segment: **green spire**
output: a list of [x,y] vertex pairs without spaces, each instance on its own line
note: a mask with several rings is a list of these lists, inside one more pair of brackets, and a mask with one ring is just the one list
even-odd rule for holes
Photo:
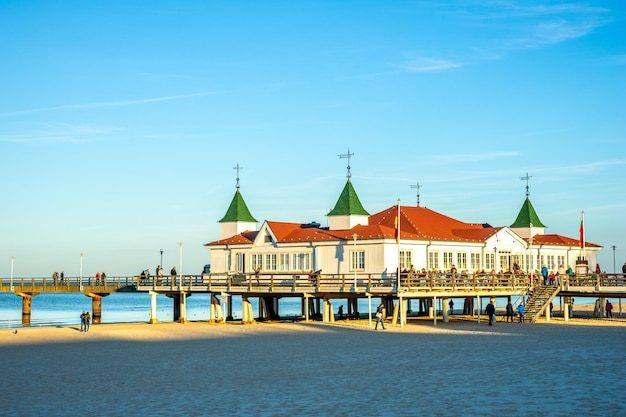
[[257,220],[253,218],[240,192],[239,188],[237,188],[236,192],[225,215],[219,222],[238,222],[236,221],[245,222],[257,222]]
[[363,207],[351,183],[349,178],[335,206],[327,215],[370,215]]
[[542,224],[531,203],[528,197],[527,197],[514,223],[510,227],[512,228],[531,227],[547,227]]

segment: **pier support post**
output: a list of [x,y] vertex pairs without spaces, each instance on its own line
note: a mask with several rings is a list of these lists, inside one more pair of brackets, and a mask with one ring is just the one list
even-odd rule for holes
[[182,323],[186,323],[186,292],[181,292],[179,293],[167,294],[167,296],[173,299],[173,321]]
[[481,302],[479,294],[476,298],[477,298],[477,310],[476,308],[477,314],[477,323],[480,323],[481,315],[482,311],[482,307]]
[[[369,327],[373,326],[372,325],[372,309],[371,298],[371,294],[368,293],[367,295],[368,299],[368,317]],[[620,308],[621,310],[621,307]]]
[[442,307],[443,319],[442,319],[444,323],[448,323],[449,321],[449,299],[446,297],[442,299]]
[[31,322],[32,297],[36,296],[40,293],[27,293],[17,292],[16,295],[22,297],[22,326],[29,326]]
[[149,322],[150,324],[154,324],[158,323],[157,314],[157,293],[153,291],[149,291],[150,297],[150,317]]
[[102,316],[102,298],[109,295],[109,293],[95,293],[85,292],[85,295],[91,298],[92,304],[92,324],[100,324]]
[[569,303],[567,302],[566,301],[563,305],[563,314],[564,320],[566,323],[569,319]]
[[220,301],[215,294],[211,294],[210,308],[210,312],[209,323],[216,323],[214,322],[220,323],[223,321],[222,317],[222,313],[220,305]]

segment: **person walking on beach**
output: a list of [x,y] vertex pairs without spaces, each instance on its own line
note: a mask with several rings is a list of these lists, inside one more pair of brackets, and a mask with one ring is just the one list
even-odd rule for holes
[[607,318],[613,318],[612,311],[613,307],[612,303],[608,300],[607,300],[605,305],[606,315]]
[[507,305],[506,308],[506,322],[509,322],[509,318],[511,323],[512,321],[513,323],[513,317],[514,311],[513,306],[510,300],[509,300]]
[[493,323],[495,314],[495,307],[492,301],[490,301],[485,310],[488,316],[489,320],[489,325],[490,327]]
[[376,316],[377,320],[376,321],[375,329],[376,331],[379,323],[380,323],[382,327],[383,331],[385,329],[384,322],[384,304],[381,302],[376,311]]
[[84,318],[85,326],[85,332],[89,331],[91,317],[89,312],[85,312]]
[[81,330],[81,332],[85,331],[85,320],[86,312],[84,311],[83,310],[80,316],[81,324],[80,332]]
[[524,316],[525,310],[524,305],[521,303],[518,305],[517,312],[519,316],[519,322],[521,323],[523,319],[523,314]]

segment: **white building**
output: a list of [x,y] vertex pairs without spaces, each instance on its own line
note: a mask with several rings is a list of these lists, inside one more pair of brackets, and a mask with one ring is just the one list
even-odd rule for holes
[[[265,220],[256,231],[257,221],[253,218],[241,194],[238,182],[235,195],[225,215],[221,220],[221,239],[205,244],[211,251],[212,274],[239,273],[251,273],[259,266],[261,274],[299,274],[321,269],[324,274],[343,274],[366,273],[382,276],[395,274],[399,263],[402,270],[410,268],[443,271],[453,268],[460,272],[499,271],[512,271],[515,265],[524,272],[538,270],[544,265],[550,270],[556,272],[560,265],[574,269],[577,259],[583,254],[580,240],[556,234],[547,234],[527,195],[515,221],[510,226],[494,227],[487,224],[466,223],[421,206],[392,206],[370,215],[363,207],[349,178],[335,206],[329,213],[329,227],[322,227],[317,223],[291,223]],[[584,242],[584,253],[589,265],[595,265],[601,245]],[[399,223],[399,240],[395,239]]]

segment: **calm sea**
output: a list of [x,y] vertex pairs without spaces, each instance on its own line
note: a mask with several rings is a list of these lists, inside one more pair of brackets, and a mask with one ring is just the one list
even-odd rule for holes
[[[83,310],[91,312],[91,298],[79,293],[43,293],[32,298],[30,327],[66,325],[78,325],[80,321],[79,316]],[[102,323],[148,322],[150,318],[150,297],[148,293],[112,293],[108,296],[102,298]],[[11,293],[0,293],[0,328],[22,327],[22,298]],[[210,294],[194,294],[187,298],[186,318],[191,321],[209,320]],[[283,318],[300,317],[302,309],[300,298],[287,297],[279,299],[279,313]],[[160,293],[157,297],[157,319],[161,322],[173,321],[173,300]],[[233,319],[241,319],[241,297],[232,297]],[[341,304],[347,313],[347,302],[344,300],[333,300],[335,313]],[[359,311],[363,313],[368,312],[367,299],[359,300]],[[254,314],[258,312],[258,299],[250,298]],[[374,310],[378,300],[372,299]]]

